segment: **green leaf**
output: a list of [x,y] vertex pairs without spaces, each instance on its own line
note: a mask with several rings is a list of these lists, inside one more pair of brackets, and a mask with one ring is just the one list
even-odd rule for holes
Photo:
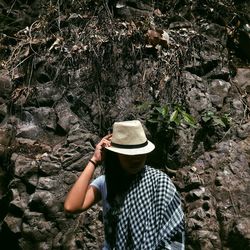
[[162,107],[162,112],[161,113],[164,118],[166,118],[166,117],[168,113],[168,108],[169,107],[166,106]]
[[226,114],[221,118],[221,119],[223,123],[227,126],[229,126],[231,122],[232,118],[228,116],[230,115]]
[[214,112],[210,111],[207,111],[205,115],[210,117],[214,116]]
[[226,127],[226,124],[221,120],[223,119],[217,118],[216,117],[212,120],[214,120],[215,125],[220,125],[224,127]]
[[189,125],[195,127],[196,123],[195,119],[190,115],[184,111],[182,111],[182,114],[184,119],[188,124]]
[[179,118],[179,117],[174,121],[172,122],[178,126],[182,123],[181,122]]
[[176,110],[171,114],[170,118],[170,122],[176,122],[177,121],[178,113],[179,113],[178,110]]
[[148,119],[148,122],[153,123],[158,123],[158,120],[154,119]]
[[211,120],[211,117],[205,116],[203,116],[202,119],[204,122],[209,122],[207,121]]
[[161,115],[162,113],[162,107],[155,107],[156,112],[157,110]]

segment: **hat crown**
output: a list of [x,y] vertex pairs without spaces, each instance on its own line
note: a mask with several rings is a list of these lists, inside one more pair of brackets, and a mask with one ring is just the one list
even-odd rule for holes
[[136,120],[131,120],[133,121],[115,122],[113,126],[112,143],[118,144],[121,145],[139,145],[145,143],[147,140],[144,130],[140,121]]

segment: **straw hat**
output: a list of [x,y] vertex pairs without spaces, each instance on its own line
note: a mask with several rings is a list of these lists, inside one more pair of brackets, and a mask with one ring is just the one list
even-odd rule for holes
[[112,135],[111,146],[105,148],[107,149],[117,153],[128,155],[133,155],[146,154],[154,150],[155,147],[154,144],[147,139],[143,128],[141,122],[138,120],[133,120],[131,121],[115,122],[113,126],[113,131]]

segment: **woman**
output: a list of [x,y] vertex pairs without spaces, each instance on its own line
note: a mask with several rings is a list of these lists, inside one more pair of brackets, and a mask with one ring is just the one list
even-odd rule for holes
[[[137,120],[131,121],[115,122],[113,126],[113,134],[105,136],[97,145],[94,153],[84,170],[70,191],[66,198],[64,205],[65,211],[72,213],[81,212],[86,210],[102,199],[103,205],[103,211],[105,235],[105,241],[103,249],[121,249],[125,250],[130,249],[148,249],[152,250],[157,249],[184,249],[184,217],[179,196],[173,184],[168,176],[162,172],[145,165],[147,154],[154,150],[154,145],[147,139],[141,123]],[[95,169],[102,161],[104,165],[105,174],[99,177],[90,183]]]

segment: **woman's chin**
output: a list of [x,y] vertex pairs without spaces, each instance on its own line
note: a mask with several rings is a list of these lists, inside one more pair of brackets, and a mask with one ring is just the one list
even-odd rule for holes
[[132,168],[128,168],[125,170],[128,174],[133,175],[138,173],[144,168],[142,167],[135,168],[131,167]]

